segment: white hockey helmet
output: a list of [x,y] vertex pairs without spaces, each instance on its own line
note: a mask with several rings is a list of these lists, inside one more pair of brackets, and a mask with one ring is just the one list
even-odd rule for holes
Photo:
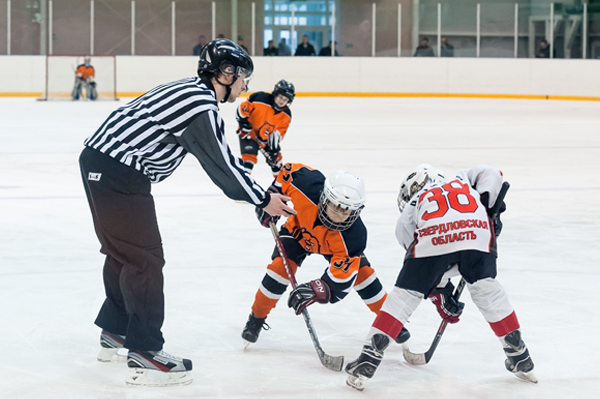
[[324,187],[320,197],[318,209],[318,216],[323,225],[329,229],[337,231],[342,231],[346,230],[352,226],[359,216],[363,208],[366,197],[364,186],[362,179],[344,171],[337,171],[325,180]]
[[443,172],[437,170],[428,164],[422,164],[417,166],[414,170],[410,172],[406,178],[402,181],[397,201],[400,212],[403,212],[406,205],[414,195],[426,186],[426,185],[446,180]]

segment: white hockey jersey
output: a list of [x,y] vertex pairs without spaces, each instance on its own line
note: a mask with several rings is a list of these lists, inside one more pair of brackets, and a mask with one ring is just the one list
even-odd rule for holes
[[485,206],[481,204],[480,195],[486,192],[489,194],[489,207],[495,203],[502,185],[502,173],[498,169],[483,165],[479,165],[471,169],[460,172],[453,181],[439,182],[426,186],[412,197],[397,222],[396,235],[399,242],[407,251],[406,256],[417,258],[437,256],[464,250],[475,250],[496,254],[495,237],[491,227]]

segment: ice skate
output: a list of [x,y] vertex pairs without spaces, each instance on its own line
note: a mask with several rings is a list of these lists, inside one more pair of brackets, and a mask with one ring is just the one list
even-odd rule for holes
[[395,342],[399,344],[401,344],[405,343],[409,339],[411,335],[409,331],[403,326],[401,331],[395,339]]
[[371,339],[371,345],[365,345],[363,348],[359,358],[352,362],[348,363],[345,369],[348,374],[346,384],[360,391],[364,389],[367,381],[374,375],[383,357],[384,350],[386,349],[390,342],[389,338],[383,334],[375,334]]
[[253,313],[251,313],[245,326],[242,333],[242,337],[245,345],[244,349],[248,347],[251,343],[255,343],[258,339],[261,329],[268,330],[270,329],[269,325],[265,323],[266,318],[260,318],[256,317]]
[[107,331],[102,330],[100,338],[100,343],[101,347],[100,351],[97,356],[97,360],[103,362],[125,362],[127,359],[126,350],[123,346],[125,340],[125,336],[111,333]]
[[127,385],[155,387],[182,385],[189,385],[193,380],[191,375],[192,365],[191,360],[173,356],[163,351],[148,351],[130,350],[127,357],[127,363],[130,370],[126,380]]
[[519,330],[516,330],[503,337],[505,344],[504,350],[507,356],[505,363],[507,370],[515,374],[519,378],[536,384],[538,381],[533,371],[534,365],[527,348],[521,337]]

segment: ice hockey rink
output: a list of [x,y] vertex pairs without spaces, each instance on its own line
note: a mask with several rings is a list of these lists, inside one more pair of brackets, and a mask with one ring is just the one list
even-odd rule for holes
[[[194,381],[191,385],[165,388],[137,388],[125,386],[126,365],[98,363],[99,329],[93,323],[104,297],[101,273],[103,263],[76,162],[84,141],[121,102],[38,102],[30,98],[0,100],[0,356],[0,397],[43,399],[270,398],[453,398],[600,398],[600,308],[598,297],[600,274],[600,102],[441,98],[297,98],[293,105],[293,122],[282,144],[284,161],[302,162],[329,174],[340,168],[364,178],[368,198],[362,216],[369,233],[366,253],[385,286],[391,290],[405,255],[393,236],[398,212],[396,200],[400,180],[417,164],[428,162],[450,175],[483,162],[500,168],[510,185],[499,244],[499,281],[503,284],[521,322],[523,336],[534,361],[539,384],[522,382],[504,369],[504,355],[499,342],[465,292],[466,309],[459,323],[448,327],[432,360],[426,366],[412,366],[404,361],[400,347],[394,343],[386,352],[382,365],[362,393],[345,385],[346,374],[327,370],[320,364],[301,316],[296,318],[283,299],[267,320],[272,330],[262,332],[259,341],[244,351],[240,334],[274,246],[271,233],[256,222],[253,207],[227,200],[191,155],[169,179],[153,187],[167,262],[165,269],[166,318],[163,329],[166,352],[194,360]],[[374,317],[354,291],[336,305],[315,305],[308,308],[325,352],[355,360]],[[429,346],[441,321],[432,304],[424,301],[411,319],[409,347],[415,352],[424,352]],[[300,282],[320,277],[327,264],[320,256],[309,257],[296,276]],[[221,105],[232,150],[239,155],[233,104]],[[271,183],[270,170],[261,159],[253,175],[265,188]]]

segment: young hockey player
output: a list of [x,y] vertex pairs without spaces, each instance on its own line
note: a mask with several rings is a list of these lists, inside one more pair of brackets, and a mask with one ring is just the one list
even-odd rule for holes
[[86,96],[89,100],[96,100],[97,96],[96,84],[95,79],[95,72],[94,68],[90,63],[90,57],[86,56],[84,59],[84,63],[78,66],[75,72],[75,80],[74,87],[72,91],[72,100],[78,100],[82,94],[82,90],[85,90]]
[[284,137],[290,125],[292,116],[289,108],[295,97],[295,90],[294,85],[284,80],[280,80],[275,86],[272,93],[262,92],[257,92],[251,95],[246,101],[242,102],[237,110],[237,119],[239,126],[237,133],[239,137],[241,154],[244,165],[248,172],[251,172],[258,159],[257,155],[259,151],[263,154],[267,163],[276,177],[282,165],[282,157],[280,143]]
[[246,80],[253,73],[253,62],[247,53],[230,40],[216,39],[206,45],[201,53],[198,66],[198,77],[184,79],[157,87],[113,112],[94,134],[86,140],[79,161],[85,189],[92,214],[95,230],[101,244],[101,252],[106,255],[103,272],[106,298],[94,323],[102,329],[100,340],[102,348],[97,358],[102,361],[112,361],[120,348],[128,348],[127,362],[130,372],[126,382],[133,385],[175,385],[191,383],[192,362],[163,352],[164,339],[161,330],[164,318],[163,267],[165,263],[151,187],[151,183],[159,183],[171,175],[189,152],[196,157],[213,182],[230,198],[250,202],[269,215],[292,215],[296,212],[285,204],[291,198],[275,193],[267,193],[248,175],[238,158],[233,156],[225,139],[224,123],[219,113],[218,103],[233,102],[247,89]]
[[[294,273],[308,255],[320,253],[330,264],[320,278],[299,285],[290,293],[288,304],[298,316],[308,306],[314,303],[335,303],[343,299],[353,287],[371,311],[377,314],[387,295],[375,272],[364,254],[367,235],[366,229],[359,216],[364,206],[365,194],[363,180],[348,173],[339,170],[327,178],[319,171],[302,164],[287,163],[281,169],[269,191],[283,194],[291,198],[297,214],[288,218],[280,230],[280,237],[290,265]],[[265,320],[289,285],[289,280],[280,253],[275,249],[265,275],[256,294],[247,323],[241,335],[247,345],[256,342],[262,328],[266,329]],[[258,218],[263,226],[268,227],[270,221],[276,221],[279,217],[270,217],[261,208],[256,208]],[[401,334],[399,329],[394,337],[400,344],[411,336],[405,328]]]
[[456,323],[464,305],[452,298],[452,286],[442,290],[448,281],[447,277],[455,270],[465,279],[473,301],[500,341],[507,357],[505,364],[506,368],[521,378],[537,382],[532,371],[534,366],[526,346],[521,337],[520,326],[515,312],[503,288],[495,278],[497,273],[496,262],[497,253],[496,240],[502,226],[498,217],[492,221],[487,214],[495,203],[502,185],[502,173],[497,169],[482,165],[460,172],[451,182],[429,165],[421,165],[408,175],[401,185],[398,203],[401,215],[397,223],[396,234],[398,241],[406,250],[404,263],[393,289],[388,296],[370,330],[360,356],[346,366],[347,384],[359,390],[363,389],[368,379],[372,378],[390,341],[403,327],[422,300],[433,294],[438,311],[449,323]]

